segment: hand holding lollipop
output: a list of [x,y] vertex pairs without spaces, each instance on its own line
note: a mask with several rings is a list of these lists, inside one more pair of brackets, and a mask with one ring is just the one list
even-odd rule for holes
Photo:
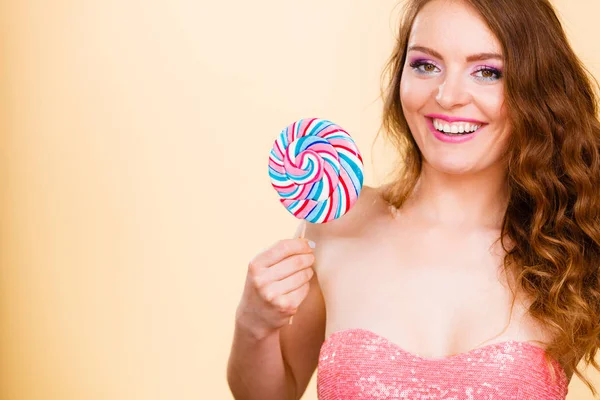
[[[297,218],[314,223],[326,223],[342,216],[355,204],[363,185],[363,162],[356,145],[347,132],[331,122],[323,119],[312,118],[295,121],[280,133],[271,150],[269,162],[269,173],[273,186],[280,195],[282,204]],[[270,248],[260,253],[250,261],[244,293],[236,314],[237,323],[257,338],[263,338],[277,330],[287,323],[291,324],[297,309],[307,296],[314,271],[311,267],[314,263],[313,245],[307,240],[289,239],[280,241]],[[304,238],[305,221],[301,238]]]

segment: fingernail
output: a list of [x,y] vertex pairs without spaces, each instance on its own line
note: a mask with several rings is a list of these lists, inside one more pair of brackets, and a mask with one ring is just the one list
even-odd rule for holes
[[308,240],[308,243],[309,247],[313,248],[313,250],[316,246],[316,243],[310,240]]

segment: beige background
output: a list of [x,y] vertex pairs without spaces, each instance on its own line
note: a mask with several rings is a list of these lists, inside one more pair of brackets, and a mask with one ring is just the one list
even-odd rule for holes
[[[332,119],[353,134],[366,159],[366,184],[379,184],[392,159],[379,144],[371,148],[380,117],[379,76],[392,42],[396,1],[314,0],[295,1],[269,0],[230,2],[174,0],[160,2],[103,0],[56,1],[15,0],[0,2],[0,125],[0,400],[78,400],[231,399],[224,376],[236,307],[240,297],[249,258],[276,240],[292,235],[297,221],[279,204],[267,176],[267,157],[274,138],[285,125],[301,117],[315,116]],[[563,0],[557,2],[575,48],[596,76],[600,76],[599,16],[600,4],[597,0]],[[574,379],[569,399],[590,399],[588,392]],[[316,399],[315,377],[304,399]]]

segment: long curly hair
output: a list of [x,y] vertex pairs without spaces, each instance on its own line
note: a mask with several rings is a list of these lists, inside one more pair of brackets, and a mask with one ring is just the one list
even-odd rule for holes
[[[503,271],[516,278],[511,290],[520,292],[530,299],[529,315],[546,327],[552,338],[546,349],[546,359],[550,365],[550,358],[559,361],[569,375],[575,373],[596,396],[596,391],[578,368],[580,360],[600,370],[594,359],[600,340],[600,125],[598,118],[598,83],[575,54],[569,43],[555,10],[548,0],[528,0],[526,7],[521,0],[463,0],[479,12],[501,44],[504,56],[504,71],[505,99],[511,134],[506,152],[509,201],[503,220],[499,239],[505,252]],[[422,157],[403,113],[400,98],[400,86],[410,32],[417,13],[429,0],[407,0],[395,47],[382,75],[382,93],[384,107],[381,130],[396,147],[401,159],[393,182],[385,187],[384,198],[399,209],[417,184],[422,169]]]

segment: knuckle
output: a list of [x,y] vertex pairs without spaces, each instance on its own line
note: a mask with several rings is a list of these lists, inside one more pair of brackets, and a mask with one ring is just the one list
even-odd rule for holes
[[287,307],[287,312],[293,314],[295,314],[298,310],[299,305],[301,302],[296,293],[291,299],[288,304]]
[[285,313],[287,310],[289,306],[289,305],[286,299],[282,297],[283,298],[278,299],[277,303],[277,307],[280,312]]
[[274,297],[274,292],[271,290],[264,290],[262,293],[263,298],[268,302],[272,302],[275,296]]
[[259,275],[254,274],[251,278],[253,284],[255,288],[261,288],[263,285],[263,278]]
[[308,265],[312,265],[313,264],[315,260],[315,256],[311,253],[305,255],[305,259]]
[[302,267],[303,265],[303,261],[301,257],[296,257],[292,258],[292,264],[294,268],[294,269],[298,269]]
[[309,280],[313,277],[314,273],[315,272],[311,269],[308,269],[306,272],[306,279]]
[[269,258],[276,260],[282,258],[283,251],[282,251],[281,247],[275,247],[269,251]]
[[253,258],[248,264],[248,270],[251,274],[255,274],[257,272],[258,268],[256,260],[256,258]]
[[280,249],[281,252],[285,254],[286,253],[290,251],[290,245],[289,241],[285,240],[281,240],[280,242],[279,240],[278,246],[275,247],[279,249]]

